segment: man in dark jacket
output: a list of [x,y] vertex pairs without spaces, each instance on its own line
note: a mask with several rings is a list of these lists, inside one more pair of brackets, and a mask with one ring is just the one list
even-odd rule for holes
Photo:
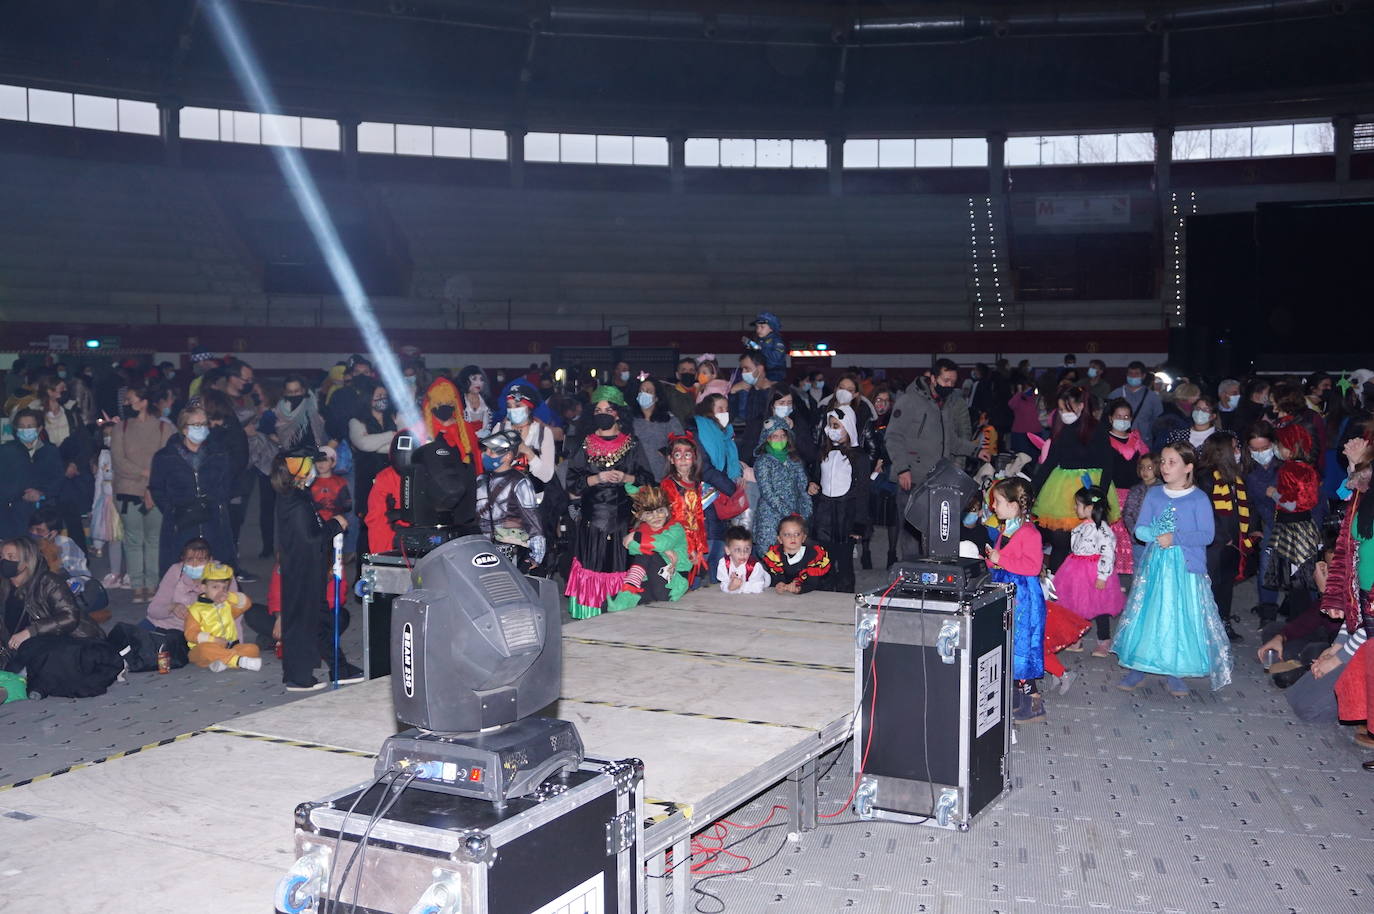
[[368,360],[356,355],[349,358],[346,374],[347,383],[335,391],[329,399],[324,414],[327,434],[331,440],[342,442],[348,440],[349,432],[348,426],[349,420],[359,416],[364,409],[370,406],[370,400],[364,399],[371,396],[374,386],[370,381],[373,375],[373,367]]
[[[940,459],[974,457],[986,462],[990,457],[973,438],[966,401],[957,386],[958,368],[951,360],[942,358],[936,361],[932,369],[910,385],[896,401],[886,432],[885,443],[890,461],[889,477],[898,487],[898,516],[904,519],[911,492],[922,483]],[[920,553],[916,530],[903,522],[898,545],[899,559],[908,560],[918,557]]]

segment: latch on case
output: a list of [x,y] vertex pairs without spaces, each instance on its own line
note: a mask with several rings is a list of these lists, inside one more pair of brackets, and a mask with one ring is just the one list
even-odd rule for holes
[[606,825],[606,850],[607,856],[616,856],[633,845],[634,841],[634,818],[633,811],[627,811],[617,815],[608,821]]

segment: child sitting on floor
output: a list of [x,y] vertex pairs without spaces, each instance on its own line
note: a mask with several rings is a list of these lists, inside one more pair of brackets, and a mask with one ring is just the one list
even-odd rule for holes
[[238,619],[252,606],[252,600],[242,593],[232,593],[229,588],[234,577],[232,567],[212,561],[202,574],[203,592],[199,599],[189,605],[184,627],[190,662],[216,673],[231,668],[259,671],[262,665],[257,645],[240,642]]
[[749,530],[741,526],[731,526],[725,532],[726,555],[720,559],[716,572],[722,592],[733,594],[749,594],[760,593],[769,588],[770,578],[763,564],[752,555],[753,539]]
[[779,523],[777,533],[779,542],[765,551],[763,558],[764,566],[774,582],[774,590],[780,594],[799,594],[821,589],[823,577],[831,571],[830,557],[820,545],[807,545],[806,523],[799,515],[789,515]]
[[630,565],[625,574],[625,582],[622,590],[609,598],[605,607],[611,612],[627,610],[642,602],[651,603],[657,600],[677,601],[686,592],[688,585],[686,575],[691,569],[691,559],[684,530],[680,524],[670,523],[671,507],[661,487],[651,485],[638,488],[631,495],[632,509],[639,522],[624,538],[623,543],[630,554]]

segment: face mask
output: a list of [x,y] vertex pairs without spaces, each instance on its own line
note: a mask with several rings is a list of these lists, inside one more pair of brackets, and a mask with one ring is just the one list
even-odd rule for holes
[[9,559],[0,559],[0,577],[11,579],[16,577],[20,574],[20,569],[17,561]]
[[498,372],[495,377],[497,383],[503,383],[505,379],[504,372]]
[[654,395],[646,392],[641,392],[636,396],[636,401],[639,406],[644,409],[647,409],[652,406],[655,401]]
[[1066,361],[1064,364],[1064,368],[1067,370],[1072,370],[1076,368],[1076,362]]
[[799,390],[804,393],[810,391],[812,386],[809,381],[802,381],[799,385]]
[[61,370],[56,372],[58,379],[67,379],[68,375],[67,371]]
[[293,410],[299,408],[305,399],[305,395],[291,395],[284,398]]
[[711,375],[703,371],[696,374],[696,379],[699,384],[707,384],[711,379]]
[[1065,425],[1071,425],[1077,422],[1079,418],[1078,414],[1073,412],[1061,411],[1060,416],[1061,422]]
[[968,512],[963,517],[962,521],[964,526],[974,526],[978,519],[978,512]]
[[210,434],[210,430],[208,426],[191,426],[187,428],[186,433],[188,440],[193,443],[200,444],[204,443],[208,438]]
[[201,565],[197,565],[183,564],[183,573],[188,577],[194,580],[199,580],[203,576],[205,566]]
[[1087,370],[1087,376],[1090,378],[1096,378],[1099,373],[1098,369],[1095,367],[1089,367]]
[[528,421],[529,417],[529,407],[517,406],[508,408],[508,416],[512,424],[521,425]]
[[414,376],[405,376],[403,380],[407,387],[414,391],[417,386],[417,378]]
[[39,436],[39,430],[36,428],[22,428],[16,430],[15,434],[19,441],[25,444],[31,444],[37,441]]
[[1193,410],[1191,414],[1192,419],[1195,425],[1205,426],[1211,423],[1212,419],[1212,413],[1202,410]]
[[832,442],[839,443],[846,434],[842,428],[837,428],[832,426],[828,426],[825,431],[827,436]]
[[617,417],[611,414],[603,413],[596,413],[593,418],[593,422],[596,429],[601,430],[609,430],[617,423]]
[[389,398],[380,398],[372,402],[372,408],[378,412],[386,412],[390,407],[390,402]]
[[781,457],[787,453],[789,444],[785,441],[773,441],[771,440],[767,442],[769,450],[776,456]]
[[1143,377],[1128,377],[1126,380],[1129,387],[1139,387],[1143,382]]
[[714,414],[715,418],[722,428],[727,428],[730,424],[730,417],[728,412]]
[[946,398],[955,389],[954,385],[949,385],[933,384],[933,389],[936,396],[942,399]]
[[1257,451],[1251,450],[1250,454],[1252,459],[1261,466],[1266,466],[1275,458],[1275,452],[1272,447],[1261,451]]
[[175,370],[167,370],[164,375],[166,379],[170,381],[175,378],[176,374]]
[[455,412],[455,406],[451,404],[445,404],[432,408],[433,415],[442,422],[447,422],[453,419]]
[[1227,411],[1236,409],[1240,400],[1240,394],[1234,394],[1236,395],[1231,395],[1226,398],[1226,407]]
[[618,376],[622,384],[628,382],[631,374],[629,371],[621,371]]
[[482,460],[482,464],[485,471],[489,473],[496,472],[502,462],[501,458],[488,455],[483,455]]
[[678,382],[684,387],[691,387],[695,382],[697,376],[691,372],[682,372],[678,374]]
[[789,405],[779,405],[774,407],[773,412],[776,417],[783,419],[789,418],[793,411],[793,407]]
[[163,418],[170,418],[172,411],[171,407],[167,406],[162,408],[161,414]]
[[1238,451],[1233,454],[1235,462],[1238,466],[1241,462],[1241,455]]
[[1112,426],[1114,430],[1123,433],[1127,432],[1131,429],[1132,423],[1132,419],[1112,419]]
[[854,399],[854,393],[847,389],[841,388],[835,391],[835,401],[841,405],[847,405]]
[[747,385],[752,386],[757,382],[757,374],[753,372],[742,372],[741,377],[742,381]]

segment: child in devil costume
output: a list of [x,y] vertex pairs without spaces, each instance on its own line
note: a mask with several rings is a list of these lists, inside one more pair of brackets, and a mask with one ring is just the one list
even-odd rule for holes
[[630,555],[630,564],[625,574],[625,583],[621,591],[608,598],[606,609],[613,612],[629,609],[641,602],[650,603],[658,600],[677,601],[688,589],[687,574],[692,568],[685,532],[680,524],[671,523],[671,505],[660,487],[651,485],[638,488],[631,495],[633,513],[639,522],[625,537],[623,542]]

